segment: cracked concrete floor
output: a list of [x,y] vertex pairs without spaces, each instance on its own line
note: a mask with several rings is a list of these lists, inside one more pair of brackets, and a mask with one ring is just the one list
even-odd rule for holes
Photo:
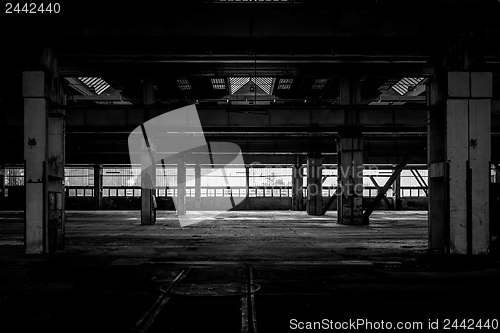
[[336,212],[330,212],[325,216],[308,216],[303,212],[265,211],[220,212],[209,214],[197,213],[199,222],[182,228],[173,212],[159,211],[156,226],[141,226],[138,211],[68,212],[65,250],[44,255],[24,255],[22,246],[23,230],[23,212],[0,212],[0,331],[50,330],[54,332],[130,332],[162,291],[183,270],[188,269],[189,273],[171,293],[171,300],[158,316],[149,332],[240,332],[242,320],[242,293],[246,267],[252,267],[258,328],[260,332],[291,332],[289,321],[293,318],[306,321],[326,318],[337,320],[368,318],[375,320],[426,320],[448,316],[458,319],[498,317],[496,303],[499,298],[500,265],[497,256],[472,257],[452,256],[427,252],[427,213],[418,211],[374,212],[369,226],[348,226],[336,224]]

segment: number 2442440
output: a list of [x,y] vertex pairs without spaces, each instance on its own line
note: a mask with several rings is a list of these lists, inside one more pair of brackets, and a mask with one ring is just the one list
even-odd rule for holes
[[5,2],[5,14],[19,14],[24,13],[28,14],[47,13],[60,13],[61,7],[59,3],[49,3],[45,4],[43,3],[39,4],[35,3],[17,3]]

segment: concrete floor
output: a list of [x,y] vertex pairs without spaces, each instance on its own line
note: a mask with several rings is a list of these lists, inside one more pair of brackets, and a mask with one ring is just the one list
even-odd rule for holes
[[[493,255],[481,257],[451,256],[427,252],[427,213],[418,211],[374,212],[369,226],[336,225],[336,211],[320,217],[308,216],[303,212],[265,211],[221,212],[215,216],[197,213],[206,220],[182,228],[172,212],[158,212],[157,225],[141,227],[139,211],[68,212],[66,228],[66,250],[46,255],[24,255],[22,246],[23,232],[23,212],[0,212],[0,332],[9,326],[20,332],[45,329],[55,332],[130,332],[166,288],[169,300],[147,332],[242,332],[242,323],[250,319],[246,308],[247,287],[253,291],[255,318],[259,332],[290,332],[290,320],[309,321],[326,319],[341,321],[365,318],[377,322],[410,320],[428,325],[428,321],[447,317],[451,319],[498,319],[500,268],[499,258]],[[182,270],[188,273],[174,288],[171,282]],[[254,280],[249,284],[250,269]]]

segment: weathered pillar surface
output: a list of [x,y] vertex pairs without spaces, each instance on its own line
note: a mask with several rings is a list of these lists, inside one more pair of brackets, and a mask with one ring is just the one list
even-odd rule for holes
[[297,161],[292,170],[292,211],[299,211],[303,210],[303,166],[297,157]]
[[444,249],[456,254],[478,254],[487,253],[489,249],[489,183],[491,148],[491,114],[492,74],[487,72],[450,71],[441,79],[445,81],[446,99],[443,107],[431,109],[429,129],[429,231],[429,248],[434,249]]
[[393,206],[396,211],[400,209],[401,207],[400,199],[401,197],[400,189],[401,179],[401,175],[399,174],[396,178],[393,184]]
[[65,240],[65,204],[64,200],[65,196],[64,176],[65,158],[65,111],[61,109],[50,110],[49,119],[48,162],[47,161],[48,184],[47,188],[49,192],[48,194],[49,202],[48,213],[49,243],[49,250],[60,249],[64,248]]
[[177,215],[186,215],[186,164],[184,155],[180,155],[177,159],[177,200],[176,205]]
[[44,204],[47,200],[48,193],[46,189],[47,181],[46,164],[48,157],[48,113],[48,101],[46,100],[45,83],[45,73],[41,71],[23,72],[24,121],[24,143],[25,177],[26,200],[25,205],[25,248],[27,254],[38,254],[48,252],[48,211]]
[[201,210],[201,167],[199,163],[195,164],[195,199],[194,206],[195,210]]
[[[24,71],[22,76],[24,105],[24,140],[25,176],[25,250],[27,254],[40,254],[64,247],[64,224],[65,220],[64,209],[64,185],[65,141],[65,114],[63,109],[57,109],[57,105],[65,105],[64,89],[59,77],[57,60],[50,48],[45,48],[41,51],[39,64],[34,62],[33,66],[41,69],[33,71]],[[49,110],[49,104],[55,106],[53,110]]]
[[[156,172],[155,151],[154,142],[145,137],[141,155],[141,168],[142,172],[141,177],[141,225],[151,225],[156,223],[154,206],[156,191]],[[144,105],[149,105],[154,104],[154,81],[152,77],[147,77],[143,82],[143,99]]]
[[102,165],[96,164],[94,166],[94,209],[96,210],[100,210],[102,206],[102,191],[103,187],[102,178]]
[[342,224],[359,225],[363,224],[363,208],[362,204],[363,188],[363,139],[357,133],[345,133],[339,138],[338,145],[338,183],[341,190],[337,201],[338,217],[338,223]]
[[0,165],[0,207],[2,203],[3,202],[1,202],[5,196],[5,167],[4,165]]
[[443,99],[446,82],[446,79],[436,73],[435,77],[430,81],[427,87],[427,101],[429,106],[438,105],[428,110],[427,136],[428,184],[428,247],[432,250],[443,250],[449,247],[449,226],[447,192],[445,178],[445,173],[446,169],[445,158],[446,151],[445,146],[445,124],[446,120],[444,108],[439,106]]
[[307,214],[316,216],[323,215],[322,188],[322,157],[309,156],[307,162]]
[[247,210],[251,208],[250,200],[250,196],[249,192],[250,188],[250,165],[246,164],[245,165],[245,174],[246,180],[245,184],[246,188],[245,209],[247,209]]
[[152,144],[152,142],[149,142],[149,147],[144,141],[141,154],[141,225],[151,225],[156,224],[154,206],[154,197],[156,186],[156,164],[152,163],[155,157],[155,148]]
[[338,157],[338,184],[340,191],[337,202],[338,224],[344,224],[358,225],[363,224],[362,198],[363,192],[363,146],[362,131],[360,127],[359,114],[358,109],[349,107],[361,104],[361,80],[357,77],[340,77],[340,86],[339,103],[346,106],[344,112],[345,116],[344,125],[340,132],[337,149]]

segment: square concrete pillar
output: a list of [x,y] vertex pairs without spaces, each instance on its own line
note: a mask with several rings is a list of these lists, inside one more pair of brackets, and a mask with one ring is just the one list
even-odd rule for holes
[[155,152],[155,148],[150,141],[146,142],[146,140],[143,144],[141,155],[141,225],[154,225],[156,222],[155,202],[156,188],[156,173]]
[[194,206],[195,210],[201,210],[201,167],[199,163],[195,164],[195,199]]
[[65,111],[62,109],[52,109],[49,114],[49,130],[47,171],[48,177],[47,181],[48,197],[48,220],[49,242],[49,250],[63,249],[65,244],[65,187],[64,183],[65,171]]
[[492,78],[491,73],[467,72],[447,72],[447,96],[443,110],[435,107],[429,111],[428,141],[429,173],[429,249],[443,249],[449,253],[462,254],[484,254],[489,252],[489,187],[491,148],[491,96]]
[[316,216],[323,215],[322,187],[322,157],[309,157],[307,160],[307,202],[307,214]]
[[[470,213],[472,228],[472,241],[471,239],[472,254],[480,254],[489,252],[489,224],[490,204],[489,199],[490,177],[491,143],[491,99],[483,98],[485,99],[473,99],[469,100],[469,162],[471,178],[471,185],[470,194],[471,196],[470,205],[472,212]],[[489,87],[491,87],[491,77],[485,80],[490,83]]]
[[0,165],[0,208],[2,207],[3,201],[5,197],[5,167],[4,165]]
[[304,176],[303,168],[304,168],[302,164],[297,164],[292,167],[292,211],[299,211],[303,210],[303,174]]
[[246,192],[245,205],[245,209],[247,209],[247,210],[251,209],[250,194],[249,195],[250,185],[250,165],[246,164],[245,167],[245,175],[246,179],[245,184]]
[[49,138],[49,115],[48,102],[45,97],[45,73],[36,71],[38,72],[23,72],[24,121],[24,141],[25,177],[26,200],[25,203],[25,250],[27,254],[39,254],[48,252],[48,211],[46,203],[48,202],[47,179],[48,142]]
[[393,206],[396,211],[400,209],[401,207],[401,190],[400,186],[401,182],[401,175],[399,174],[396,178],[392,186],[393,194]]
[[102,200],[103,180],[103,176],[102,165],[98,164],[95,164],[94,167],[94,209],[96,210],[100,210],[102,206]]
[[[30,254],[40,254],[64,247],[64,226],[65,218],[64,205],[65,195],[64,190],[65,142],[65,113],[63,109],[57,109],[57,105],[64,105],[66,101],[63,85],[58,76],[57,60],[50,48],[44,48],[41,53],[38,62],[31,64],[38,68],[43,68],[43,70],[29,71],[22,72],[22,90],[24,101],[24,135],[23,139],[25,166],[25,253]],[[49,110],[49,105],[53,105],[56,107]]]
[[340,193],[337,200],[338,220],[339,224],[359,225],[363,224],[363,208],[362,204],[363,188],[363,138],[358,136],[352,137],[345,135],[344,137],[340,137],[338,143],[338,182],[340,189]]
[[186,164],[185,157],[186,156],[182,155],[177,157],[177,198],[176,205],[177,215],[186,215]]
[[[155,149],[154,143],[149,138],[145,137],[144,138],[141,155],[141,221],[141,225],[152,225],[156,223],[156,172]],[[143,101],[144,105],[150,105],[154,104],[154,78],[150,76],[143,79]],[[143,130],[145,136],[147,131]]]

